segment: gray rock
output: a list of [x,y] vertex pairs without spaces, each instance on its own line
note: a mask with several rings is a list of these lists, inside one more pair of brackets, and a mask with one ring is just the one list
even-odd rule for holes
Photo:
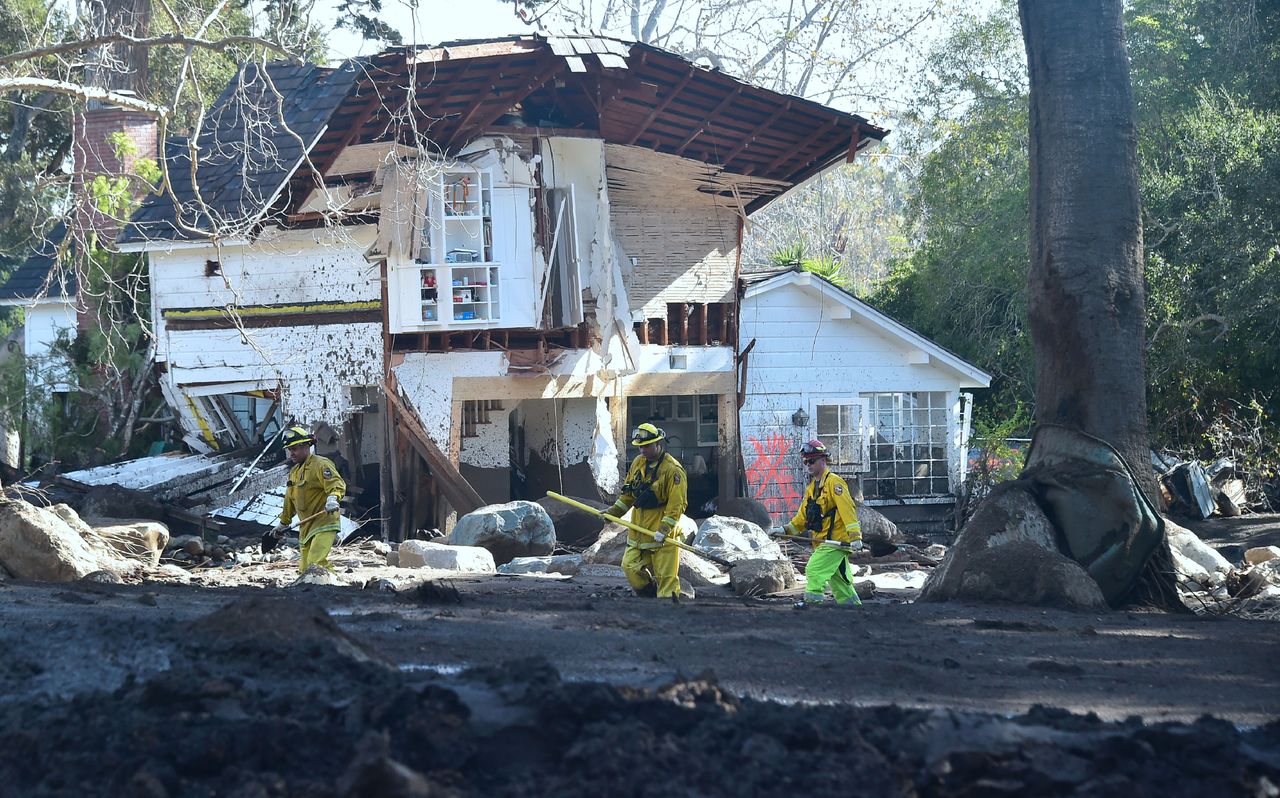
[[679,575],[682,580],[697,588],[703,588],[716,585],[723,581],[724,575],[718,566],[706,559],[686,551],[682,551],[680,555]]
[[795,568],[789,561],[764,559],[747,559],[736,562],[730,573],[730,584],[736,594],[753,596],[779,592],[796,586]]
[[746,559],[765,559],[780,560],[786,558],[778,543],[769,537],[765,531],[753,523],[742,519],[716,515],[702,521],[692,544],[697,548],[731,561]]
[[1101,609],[1107,606],[1100,587],[1081,566],[1058,552],[1054,528],[1030,494],[1011,482],[997,488],[979,508],[957,538],[946,559],[932,572],[921,591],[920,601],[943,601],[955,599],[989,601],[1083,609]]
[[483,507],[460,518],[448,539],[451,545],[481,547],[490,551],[495,562],[500,564],[509,562],[516,557],[550,555],[554,550],[556,542],[555,530],[550,517],[544,509],[536,503],[525,501],[515,501]]
[[901,532],[894,523],[875,509],[860,502],[855,502],[862,538],[865,544],[875,556],[881,556],[894,552],[899,544],[903,543],[905,539]]
[[626,545],[628,530],[620,525],[609,523],[602,531],[595,542],[582,553],[582,563],[587,564],[620,565]]
[[571,576],[577,574],[581,564],[581,555],[558,555],[549,557],[538,557],[516,558],[509,562],[498,567],[496,572],[506,574],[528,574],[551,573],[567,575]]
[[103,568],[102,557],[81,534],[53,510],[36,507],[25,501],[13,499],[0,499],[0,562],[14,578],[39,581],[71,581]]
[[400,561],[399,556],[399,552],[395,550],[391,550],[386,553],[386,565],[392,567],[398,567]]
[[100,570],[89,573],[80,581],[104,584],[123,584],[123,580],[119,575],[112,571],[104,570]]
[[625,574],[619,565],[606,564],[584,563],[579,569],[578,576],[589,577],[625,578]]
[[415,540],[402,542],[398,549],[400,568],[417,568],[422,567],[466,573],[495,573],[496,569],[492,553],[483,547],[451,545]]
[[[549,497],[544,497],[537,502],[548,514],[553,524],[556,538],[560,542],[577,547],[587,547],[596,541],[607,522],[599,517]],[[591,499],[579,497],[569,497],[603,512],[609,506]]]
[[717,516],[736,518],[750,522],[759,528],[767,530],[775,525],[775,521],[763,503],[755,499],[743,497],[736,497],[728,500],[719,506],[716,512]]

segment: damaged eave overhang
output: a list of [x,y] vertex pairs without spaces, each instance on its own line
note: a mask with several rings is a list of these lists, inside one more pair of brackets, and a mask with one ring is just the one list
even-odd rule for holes
[[[432,47],[391,49],[362,63],[362,71],[311,153],[310,165],[294,175],[299,184],[311,180],[311,168],[325,174],[345,147],[379,141],[412,143],[428,152],[450,155],[486,132],[551,132],[597,136],[612,144],[641,148],[706,164],[724,176],[708,182],[704,190],[733,195],[751,213],[788,190],[886,136],[890,132],[859,116],[755,86],[650,45],[594,36],[523,36],[492,40],[459,42]],[[515,120],[509,116],[516,107],[538,117]],[[307,185],[287,193],[301,199]],[[405,112],[412,96],[413,114]]]

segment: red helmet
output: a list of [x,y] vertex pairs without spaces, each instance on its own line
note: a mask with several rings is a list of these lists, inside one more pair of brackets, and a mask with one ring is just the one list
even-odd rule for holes
[[819,439],[812,439],[803,445],[800,452],[802,459],[807,459],[821,457],[825,459],[829,459],[829,453],[827,448]]

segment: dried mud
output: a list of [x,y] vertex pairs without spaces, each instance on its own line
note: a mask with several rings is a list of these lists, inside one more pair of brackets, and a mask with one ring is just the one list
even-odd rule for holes
[[[1276,717],[1274,672],[1257,657],[1276,650],[1275,624],[1114,614],[1105,617],[988,607],[871,604],[855,615],[832,609],[795,612],[784,603],[707,598],[679,608],[635,599],[608,580],[570,584],[515,580],[462,581],[457,592],[425,590],[401,595],[337,588],[219,590],[118,585],[0,586],[0,688],[0,794],[7,796],[283,797],[288,796],[460,796],[1041,795],[1273,795],[1280,782],[1280,722],[1256,720]],[[1147,719],[1103,720],[1079,707],[1104,695],[1144,710]],[[1216,688],[1224,694],[1215,719],[1160,721],[1153,716],[1210,703]],[[1127,667],[1102,669],[1102,652],[1131,660]],[[1024,708],[995,715],[975,709],[982,706]],[[745,698],[749,694],[783,697],[783,702]]]

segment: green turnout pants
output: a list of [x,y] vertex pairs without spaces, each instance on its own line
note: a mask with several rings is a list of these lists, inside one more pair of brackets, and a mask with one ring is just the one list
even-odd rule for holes
[[836,604],[862,605],[852,583],[848,552],[829,546],[818,546],[813,552],[805,568],[806,584],[805,600],[818,604],[824,600],[825,587],[829,581]]
[[673,545],[665,545],[654,548],[640,548],[629,543],[623,555],[621,566],[632,589],[639,590],[656,581],[657,597],[664,598],[680,595],[680,583],[678,574],[680,549]]

